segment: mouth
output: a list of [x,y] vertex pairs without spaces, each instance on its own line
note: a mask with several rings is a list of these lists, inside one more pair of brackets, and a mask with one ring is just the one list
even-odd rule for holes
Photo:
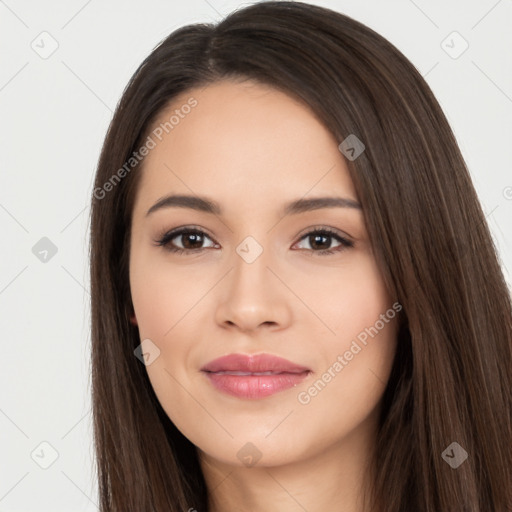
[[260,372],[251,372],[235,371],[231,371],[227,370],[225,371],[220,371],[212,372],[206,371],[209,373],[213,373],[217,375],[226,375],[249,376],[262,376],[269,375],[296,374],[300,374],[304,372],[283,372],[285,371],[279,372],[270,371]]
[[261,399],[296,386],[302,382],[312,372],[307,371],[299,373],[291,373],[283,372],[279,373],[269,372],[250,373],[244,372],[204,372],[210,382],[218,391],[238,398],[251,399]]
[[224,393],[238,398],[253,399],[261,399],[296,386],[309,376],[312,371],[308,368],[279,357],[267,354],[252,355],[233,354],[213,360],[201,369],[215,389]]
[[278,356],[263,353],[254,355],[238,354],[231,354],[215,359],[211,361],[201,368],[202,371],[213,372],[244,372],[248,374],[256,374],[260,373],[265,374],[269,372],[274,373],[300,373],[311,370],[307,367],[303,366]]

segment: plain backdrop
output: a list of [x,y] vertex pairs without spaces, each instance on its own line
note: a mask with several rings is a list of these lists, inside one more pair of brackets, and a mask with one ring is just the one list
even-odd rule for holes
[[[88,231],[89,199],[100,148],[114,109],[125,86],[138,65],[162,39],[178,27],[194,22],[215,22],[248,2],[212,0],[122,2],[93,0],[45,1],[0,0],[0,177],[0,217],[2,248],[0,255],[0,323],[2,350],[0,381],[0,512],[31,511],[97,511],[90,406],[90,374]],[[433,1],[419,0],[327,0],[310,2],[340,11],[370,26],[397,46],[425,77],[448,117],[465,157],[499,251],[507,281],[512,283],[512,58],[512,0]]]

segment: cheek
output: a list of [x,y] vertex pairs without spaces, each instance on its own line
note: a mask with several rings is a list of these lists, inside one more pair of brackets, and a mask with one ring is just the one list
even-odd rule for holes
[[141,337],[167,339],[172,335],[174,327],[193,314],[194,307],[210,287],[204,279],[197,279],[197,273],[188,272],[187,269],[175,269],[171,271],[169,265],[164,258],[152,258],[150,263],[142,263],[142,261],[149,262],[151,259],[139,258],[134,255],[130,270],[130,282],[132,299]]
[[297,397],[301,414],[304,419],[304,429],[310,428],[313,433],[316,426],[309,424],[306,418],[325,418],[324,436],[331,444],[351,434],[365,429],[364,425],[371,428],[372,421],[376,420],[378,413],[378,407],[389,379],[396,347],[395,324],[389,323],[374,337],[369,339],[366,345],[358,341],[345,343],[342,350],[333,350],[328,359],[328,364]]
[[321,362],[312,381],[299,391],[298,400],[304,415],[312,417],[328,417],[330,421],[328,429],[333,440],[340,435],[345,435],[360,425],[374,411],[381,399],[389,378],[397,346],[397,325],[400,305],[392,301],[372,259],[361,257],[360,265],[351,267],[350,271],[329,288],[330,292],[324,295],[322,311],[327,324],[335,331],[335,336],[330,333],[324,336],[325,341],[315,347],[321,355]]
[[[379,319],[392,305],[392,300],[387,291],[375,262],[371,254],[360,252],[354,258],[347,267],[330,268],[325,271],[325,275],[316,275],[308,279],[302,294],[308,302],[314,305],[314,310],[329,328],[331,332],[325,337],[332,340],[331,346],[335,345],[339,348],[343,348],[343,343],[356,337],[375,324]],[[391,311],[392,318],[396,315]]]
[[[195,286],[185,273],[169,272],[169,266],[155,258],[151,260],[143,255],[139,256],[134,253],[130,269],[130,282],[132,299],[139,329],[140,341],[150,339],[159,350],[158,356],[146,368],[149,379],[159,401],[168,415],[178,428],[189,428],[193,421],[193,414],[189,415],[188,412],[193,403],[183,389],[191,389],[191,370],[186,364],[194,339],[193,332],[188,332],[194,312],[193,306],[199,299],[199,286]],[[194,411],[196,415],[200,412]]]
[[[190,388],[190,380],[194,369],[187,365],[190,352],[194,347],[197,337],[197,326],[200,320],[194,317],[201,308],[195,307],[211,286],[203,279],[197,281],[197,275],[182,269],[170,269],[169,263],[163,258],[157,258],[140,250],[140,253],[133,252],[130,267],[130,281],[132,300],[137,319],[140,341],[150,339],[159,350],[159,355],[146,368],[151,383],[162,405],[180,403],[183,398],[181,385]],[[170,415],[171,411],[165,411]]]
[[[327,333],[324,337],[326,342],[317,347],[323,354],[324,366],[316,376],[324,382],[318,384],[317,389],[330,388],[317,403],[334,399],[339,403],[351,404],[354,409],[368,407],[370,403],[375,404],[383,391],[389,377],[396,349],[397,319],[401,306],[393,301],[387,291],[373,257],[365,254],[358,257],[357,265],[352,265],[349,271],[339,273],[337,278],[327,286],[322,294],[318,293],[316,303],[319,313],[334,333]],[[316,390],[311,390],[316,397]]]

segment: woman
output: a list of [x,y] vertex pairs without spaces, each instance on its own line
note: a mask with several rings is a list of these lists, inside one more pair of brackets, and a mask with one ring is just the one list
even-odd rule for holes
[[425,81],[398,50],[369,28],[337,12],[299,2],[264,2],[236,11],[216,26],[200,24],[180,28],[163,41],[139,67],[123,94],[106,137],[96,175],[91,222],[92,366],[94,428],[101,511],[140,511],[327,510],[392,512],[507,511],[512,507],[512,307],[487,224],[462,157],[448,123]]

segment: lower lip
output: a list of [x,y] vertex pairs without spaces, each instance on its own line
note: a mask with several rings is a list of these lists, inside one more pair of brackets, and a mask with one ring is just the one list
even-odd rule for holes
[[254,375],[246,376],[222,374],[218,374],[210,372],[204,372],[214,387],[230,395],[242,398],[257,399],[266,397],[295,386],[304,380],[310,372],[307,371],[302,373],[286,373],[271,375]]

